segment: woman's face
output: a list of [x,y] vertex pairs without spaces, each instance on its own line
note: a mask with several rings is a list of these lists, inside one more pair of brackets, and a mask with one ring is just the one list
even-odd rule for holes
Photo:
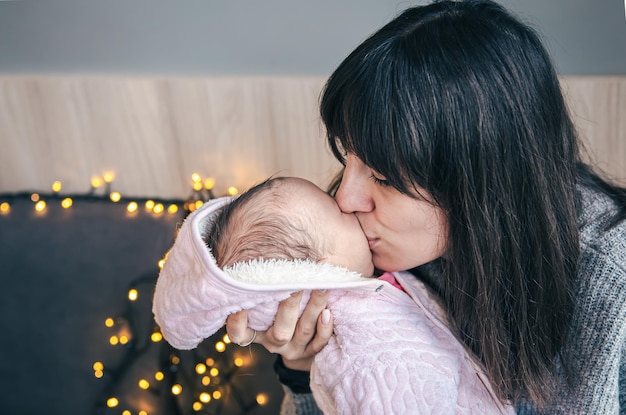
[[[413,198],[403,194],[391,186],[386,185],[385,178],[369,167],[353,154],[348,154],[342,181],[336,195],[336,200],[343,213],[355,213],[368,240],[374,264],[379,269],[385,271],[397,271],[410,269],[429,262],[441,256],[445,248],[447,233],[447,221],[441,209],[419,195]],[[430,199],[428,193],[420,189],[422,195]]]

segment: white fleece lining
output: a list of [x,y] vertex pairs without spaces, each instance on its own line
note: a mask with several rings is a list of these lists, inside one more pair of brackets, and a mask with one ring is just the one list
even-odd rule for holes
[[[265,259],[261,258],[244,262],[240,262],[227,267],[223,268],[224,273],[230,277],[236,280],[251,284],[266,285],[281,285],[287,282],[292,283],[326,283],[353,282],[365,280],[359,273],[353,272],[345,268],[326,263],[319,263],[308,260]],[[332,276],[332,280],[328,280],[328,276]]]

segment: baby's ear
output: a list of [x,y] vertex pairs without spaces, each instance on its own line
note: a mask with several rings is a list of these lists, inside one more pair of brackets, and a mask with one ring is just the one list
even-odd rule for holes
[[329,258],[325,257],[324,258],[320,258],[317,262],[321,264],[329,264],[333,265],[332,264],[329,260]]
[[323,257],[316,261],[314,261],[320,264],[325,264],[333,266],[338,266],[339,263],[332,253],[326,253]]

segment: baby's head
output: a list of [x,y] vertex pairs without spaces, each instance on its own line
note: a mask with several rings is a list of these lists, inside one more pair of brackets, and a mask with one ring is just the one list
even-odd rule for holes
[[222,268],[233,264],[259,258],[295,260],[310,260],[316,262],[323,262],[345,267],[366,277],[372,276],[374,271],[372,257],[367,240],[355,215],[341,212],[335,200],[314,184],[306,180],[298,178],[271,178],[240,195],[220,211],[205,238],[206,243],[211,249],[218,265]]

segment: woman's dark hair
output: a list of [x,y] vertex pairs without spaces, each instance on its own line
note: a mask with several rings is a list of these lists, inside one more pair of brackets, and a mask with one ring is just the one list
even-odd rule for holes
[[442,288],[443,300],[461,338],[481,359],[501,399],[515,401],[526,395],[540,406],[548,402],[553,392],[555,364],[565,342],[573,302],[571,288],[579,256],[579,233],[577,223],[577,169],[602,183],[580,160],[576,134],[564,101],[556,73],[537,33],[492,1],[445,1],[408,9],[358,46],[331,75],[322,94],[321,112],[332,151],[341,162],[349,152],[357,156],[403,194],[415,195],[415,185],[427,190],[449,218],[449,241],[442,260],[444,280]]

